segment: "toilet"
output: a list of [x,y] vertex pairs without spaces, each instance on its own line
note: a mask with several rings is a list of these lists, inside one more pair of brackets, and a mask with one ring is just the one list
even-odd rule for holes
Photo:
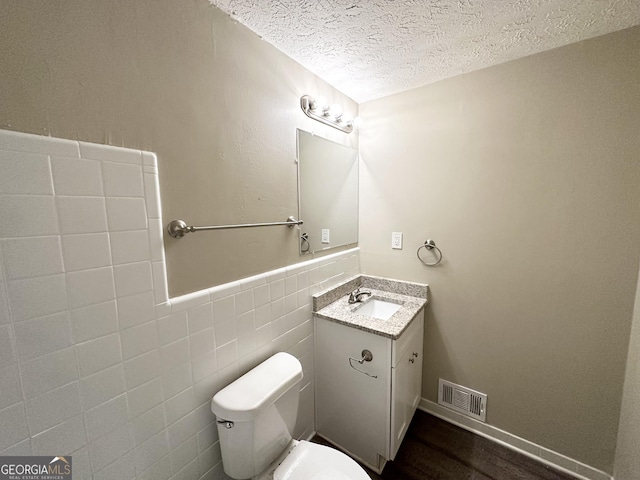
[[224,472],[233,479],[276,480],[371,480],[363,468],[351,458],[335,449],[305,441],[296,441],[292,437],[298,410],[300,383],[303,377],[301,364],[295,357],[280,351],[217,393],[212,399],[211,410],[216,415]]

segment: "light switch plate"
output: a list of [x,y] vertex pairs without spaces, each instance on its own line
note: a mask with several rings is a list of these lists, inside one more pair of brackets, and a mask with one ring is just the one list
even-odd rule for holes
[[330,243],[330,230],[328,229],[322,229],[321,234],[321,243],[326,244]]
[[403,234],[400,232],[392,232],[391,248],[394,249],[402,249],[403,239]]

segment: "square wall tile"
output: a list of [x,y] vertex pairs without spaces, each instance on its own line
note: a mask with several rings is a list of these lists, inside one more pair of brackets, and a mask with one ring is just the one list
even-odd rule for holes
[[2,325],[0,328],[0,368],[3,368],[15,363],[17,360],[16,354],[13,343],[13,336],[12,332],[11,325]]
[[187,337],[189,332],[189,329],[187,321],[187,312],[182,311],[177,313],[162,317],[157,320],[157,325],[160,344],[165,345]]
[[120,332],[122,347],[123,358],[126,360],[158,348],[158,341],[155,321],[151,321],[144,324],[126,329]]
[[273,281],[270,285],[270,297],[271,301],[275,301],[280,299],[284,297],[285,293],[285,283],[283,279]]
[[198,452],[197,437],[195,435],[171,452],[170,457],[173,473],[178,472],[187,466],[187,465],[198,458]]
[[105,402],[125,392],[125,382],[123,364],[118,364],[114,366],[82,379],[80,382],[81,392],[81,398],[84,410],[87,410]]
[[97,439],[123,425],[128,422],[128,410],[126,396],[127,395],[123,394],[96,407],[85,412],[85,419],[87,434],[89,441]]
[[73,308],[83,307],[89,305],[101,303],[115,298],[115,291],[113,275],[113,271],[111,267],[106,267],[97,269],[85,270],[66,274],[66,282],[69,301],[69,305]]
[[80,414],[76,417],[70,418],[62,423],[31,438],[31,442],[33,446],[33,453],[37,455],[49,455],[53,452],[63,451],[64,452],[72,452],[82,447],[87,441],[84,431],[84,423]]
[[22,389],[20,381],[20,376],[17,364],[13,364],[13,365],[0,369],[0,384],[3,388],[0,388],[0,410],[19,402],[22,401]]
[[6,285],[4,282],[0,282],[0,325],[10,323],[11,319],[10,320],[8,297],[7,299]]
[[48,156],[32,153],[8,151],[0,151],[0,194],[29,194],[52,195],[53,189]]
[[118,331],[117,312],[115,300],[105,302],[77,309],[71,311],[71,317],[72,329],[75,342],[83,342]]
[[270,300],[270,286],[268,284],[257,286],[254,290],[254,303],[256,308],[268,304]]
[[100,470],[123,456],[132,450],[133,446],[131,437],[130,424],[125,424],[101,437],[89,444],[89,449],[92,467],[94,471]]
[[236,323],[235,318],[231,320],[223,322],[218,322],[214,325],[215,341],[216,347],[220,347],[236,339],[237,338]]
[[213,301],[214,317],[214,325],[220,323],[229,321],[235,318],[235,298],[232,296]]
[[127,394],[130,417],[134,418],[161,404],[163,400],[162,385],[161,381],[158,377],[152,380],[128,391]]
[[153,292],[145,292],[147,293],[138,294],[117,299],[119,324],[121,330],[155,319],[155,306]]
[[168,432],[168,437],[171,448],[176,448],[193,436],[202,428],[203,423],[201,417],[199,417],[197,411],[192,411],[177,421],[172,425],[169,425]]
[[192,386],[192,369],[190,363],[186,363],[163,373],[162,378],[162,382],[164,398],[170,398]]
[[59,195],[82,196],[102,196],[104,195],[100,162],[93,160],[84,160],[76,158],[52,157],[51,163],[55,193]]
[[7,283],[9,303],[14,321],[19,321],[44,316],[66,310],[68,306],[64,275],[52,275],[54,276],[38,277],[27,279],[11,281]]
[[189,363],[190,359],[189,339],[185,338],[164,346],[160,349],[161,361],[161,368],[164,373],[178,366]]
[[192,412],[195,407],[194,394],[192,387],[183,392],[167,400],[163,404],[168,425],[173,423],[191,412]]
[[104,267],[111,265],[111,258],[109,238],[108,233],[96,233],[94,234],[66,235],[62,236],[62,247],[65,269],[68,272]]
[[254,332],[256,328],[255,325],[255,311],[252,310],[240,315],[236,318],[236,327],[237,335],[240,336],[248,334]]
[[153,280],[151,263],[147,261],[141,262],[118,265],[114,267],[115,284],[117,296],[122,297],[147,292],[153,290]]
[[110,233],[112,257],[115,265],[127,263],[131,263],[150,260],[150,252],[148,232],[145,230],[114,232]]
[[191,361],[191,366],[193,382],[198,382],[215,375],[218,369],[217,366],[216,351],[212,351]]
[[26,321],[15,323],[14,327],[16,347],[20,360],[25,360],[60,350],[73,345],[71,327],[70,316],[68,311],[64,311],[59,313]]
[[118,364],[122,361],[122,355],[119,335],[115,333],[76,345],[76,349],[81,377],[86,377]]
[[[170,462],[168,457],[169,449],[169,443],[165,430],[156,435],[135,448],[134,455],[136,466],[136,471],[142,472],[161,460],[166,457],[166,468],[170,469]],[[158,478],[158,471],[152,476],[146,477],[154,480]]]
[[290,276],[285,279],[285,295],[290,295],[298,290],[297,283],[297,275],[292,275],[294,276]]
[[136,446],[151,438],[165,429],[166,425],[163,407],[159,405],[137,417],[132,423],[132,429],[134,444]]
[[2,241],[2,248],[6,277],[8,280],[38,276],[44,276],[63,272],[62,257],[59,236],[46,236],[44,237],[31,237],[16,239],[10,239]]
[[132,389],[157,377],[160,376],[160,358],[158,350],[154,350],[127,361],[124,364],[127,389]]
[[24,440],[4,450],[0,450],[0,454],[8,456],[29,456],[33,454],[30,437]]
[[216,349],[216,356],[218,364],[218,368],[222,369],[230,365],[238,360],[238,354],[237,343],[235,340],[231,342]]
[[28,424],[32,437],[66,420],[82,413],[82,409],[80,400],[79,385],[76,381],[67,385],[34,398],[28,399],[25,403]]
[[43,356],[24,362],[20,366],[24,393],[27,398],[36,396],[78,380],[78,374],[76,356],[73,348],[67,348],[67,349]]
[[116,197],[116,198],[106,198],[107,217],[109,229],[111,231],[141,230],[147,228],[147,216],[144,198],[126,198]]
[[197,358],[210,352],[215,349],[213,328],[207,328],[189,336],[189,343],[191,358]]
[[213,305],[210,301],[204,304],[194,307],[188,310],[188,319],[189,333],[192,334],[204,329],[213,327]]
[[35,236],[54,235],[58,234],[58,227],[55,201],[53,196],[15,195],[0,195],[0,218],[2,218],[4,223],[4,227],[0,233],[0,238],[9,238]]
[[239,293],[235,295],[235,307],[236,315],[240,315],[254,309],[254,304],[253,290],[247,290]]
[[111,197],[143,197],[144,195],[142,167],[137,165],[103,162],[102,169],[105,195]]
[[254,319],[256,328],[260,328],[271,321],[271,308],[270,304],[266,304],[262,306],[255,309],[254,315]]
[[29,437],[24,407],[23,403],[19,403],[4,409],[0,410],[0,425],[2,425],[2,434],[0,437],[0,450],[3,450],[16,444]]
[[101,197],[82,197],[56,196],[56,204],[60,225],[60,233],[65,234],[92,233],[105,232],[108,230],[107,225],[105,199]]
[[[114,479],[123,480],[132,480],[136,477],[135,470],[135,466],[133,456],[133,451],[131,451],[105,467],[99,471],[95,472],[92,478],[94,480],[110,480]],[[74,472],[75,470],[75,462],[74,464]]]

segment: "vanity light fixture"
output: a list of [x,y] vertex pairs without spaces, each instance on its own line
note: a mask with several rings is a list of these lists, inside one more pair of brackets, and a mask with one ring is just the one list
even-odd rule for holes
[[342,107],[338,104],[328,105],[325,97],[320,96],[316,98],[307,95],[303,95],[300,100],[300,104],[301,108],[306,115],[311,118],[333,127],[346,133],[351,133],[355,127],[361,124],[360,116],[353,118],[351,115],[342,111]]

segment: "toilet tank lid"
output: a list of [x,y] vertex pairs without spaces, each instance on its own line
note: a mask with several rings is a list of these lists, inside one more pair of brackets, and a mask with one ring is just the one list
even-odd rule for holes
[[211,411],[220,419],[234,421],[251,421],[264,410],[303,378],[302,367],[297,358],[285,352],[279,352],[274,355],[239,378],[215,394],[211,403]]

